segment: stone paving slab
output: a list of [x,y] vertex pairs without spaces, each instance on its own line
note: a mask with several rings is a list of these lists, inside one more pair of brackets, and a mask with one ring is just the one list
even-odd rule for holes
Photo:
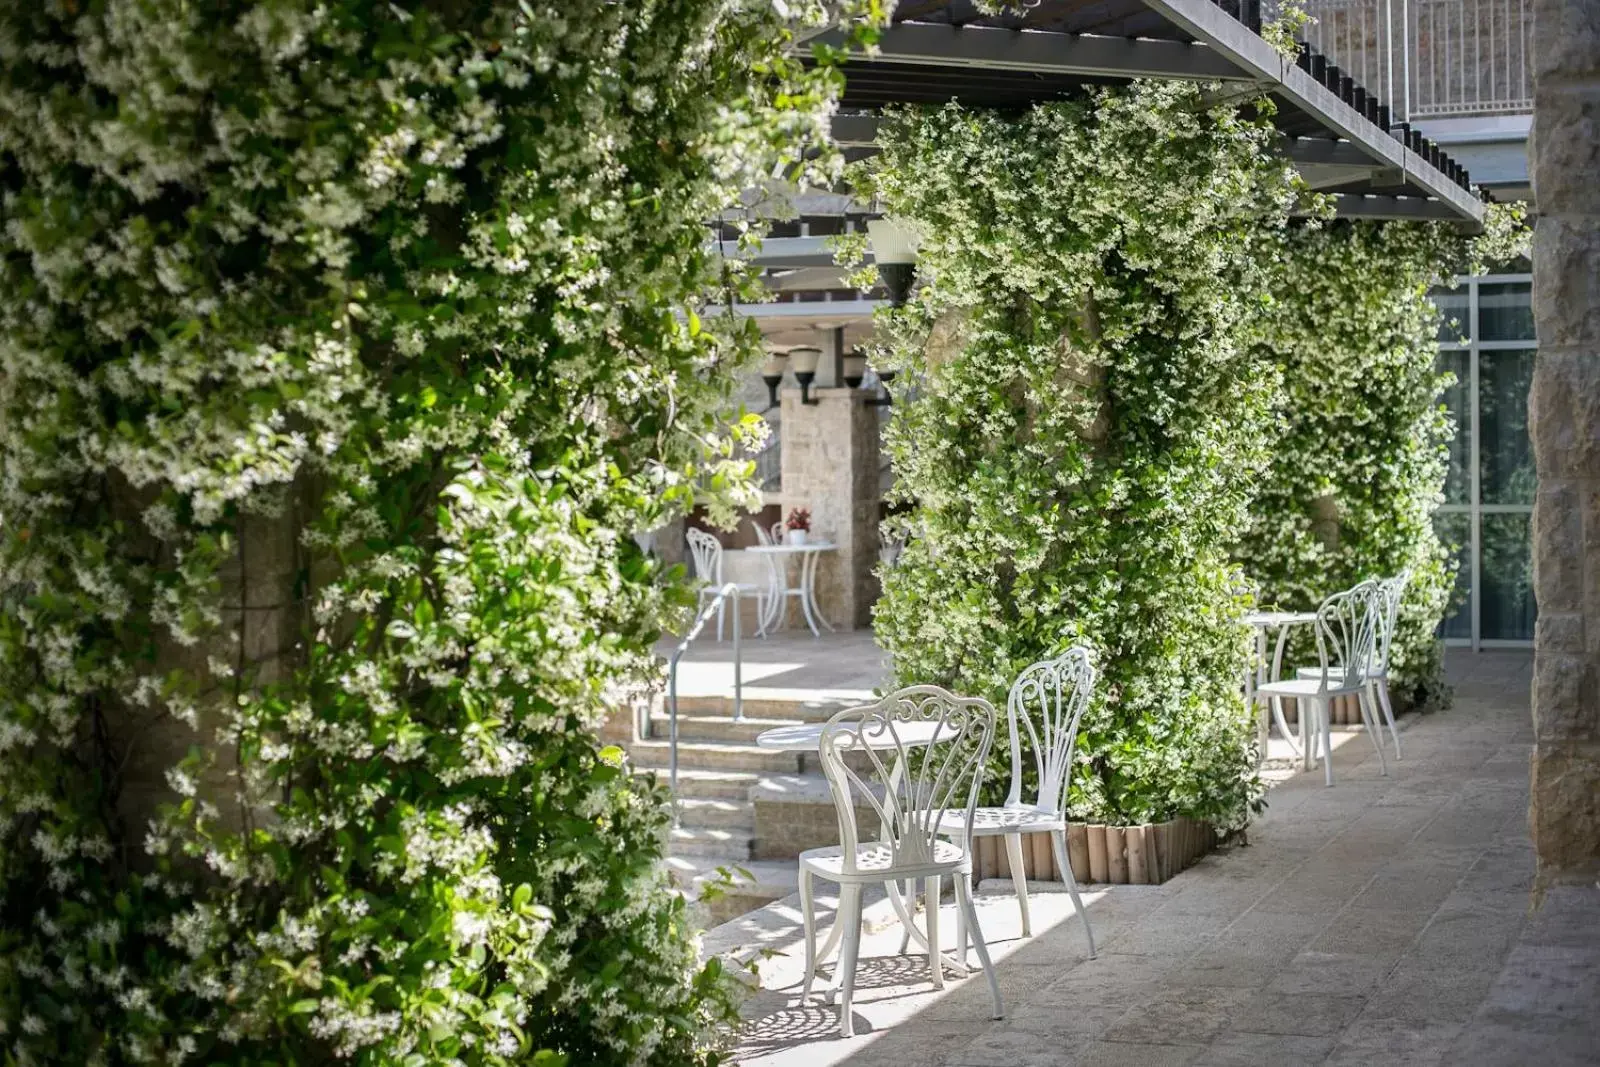
[[[751,996],[735,1060],[750,1067],[904,1064],[964,1067],[1348,1064],[1559,1067],[1600,1064],[1600,887],[1554,888],[1531,910],[1532,853],[1526,827],[1529,727],[1526,654],[1487,653],[1450,659],[1458,697],[1452,710],[1422,719],[1403,735],[1406,757],[1381,778],[1370,743],[1342,745],[1335,753],[1336,787],[1325,789],[1319,771],[1294,776],[1276,788],[1246,847],[1228,848],[1160,887],[1097,887],[1085,896],[1101,953],[1093,961],[1067,895],[1041,887],[1030,895],[1035,936],[1022,940],[1016,903],[1000,883],[985,883],[978,908],[1006,1002],[1006,1018],[994,1021],[984,979],[949,977],[945,991],[933,992],[924,955],[898,956],[899,933],[892,921],[864,937],[854,1039],[838,1039],[835,1007],[798,1001],[798,962],[771,961],[769,986]],[[955,911],[947,902],[939,925],[949,940]]]

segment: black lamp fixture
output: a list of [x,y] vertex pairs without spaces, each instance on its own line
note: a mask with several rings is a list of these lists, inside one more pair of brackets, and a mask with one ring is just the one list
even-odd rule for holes
[[903,307],[908,300],[915,281],[918,238],[914,230],[903,223],[889,218],[879,218],[867,221],[868,237],[877,269],[894,307]]
[[[843,376],[845,384],[852,389],[858,388],[863,384],[868,361],[866,354],[858,350],[853,350],[843,357]],[[875,396],[865,402],[867,406],[890,406],[893,401],[888,389],[888,384],[895,377],[896,371],[879,371],[877,376],[883,387],[882,396]]]
[[810,396],[810,388],[815,376],[816,368],[821,355],[821,349],[813,346],[799,346],[789,350],[788,356],[796,379],[801,388],[801,403],[810,406],[818,405],[819,401]]
[[761,377],[769,391],[769,411],[779,405],[778,390],[782,381],[789,353],[780,350],[770,349],[763,365]]

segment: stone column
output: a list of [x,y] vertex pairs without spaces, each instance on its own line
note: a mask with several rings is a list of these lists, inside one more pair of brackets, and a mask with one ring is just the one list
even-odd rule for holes
[[827,619],[842,630],[870,626],[870,608],[879,593],[875,570],[878,559],[879,465],[879,424],[877,410],[865,404],[871,395],[864,389],[812,388],[815,405],[802,405],[799,389],[787,389],[782,396],[782,491],[784,518],[797,506],[811,512],[813,540],[832,542],[839,547],[820,559],[817,581],[818,600]]
[[1591,880],[1600,874],[1600,0],[1535,0],[1535,128],[1530,144],[1530,170],[1539,217],[1534,240],[1534,312],[1540,345],[1530,402],[1530,429],[1539,483],[1533,519],[1535,590],[1538,606],[1532,703],[1535,728],[1530,819],[1542,881]]

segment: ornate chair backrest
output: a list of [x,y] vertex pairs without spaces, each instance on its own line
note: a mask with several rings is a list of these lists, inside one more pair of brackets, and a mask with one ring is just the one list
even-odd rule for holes
[[905,549],[905,542],[904,538],[897,537],[881,542],[879,551],[880,563],[884,569],[892,568],[898,561]]
[[772,524],[770,532],[772,543],[777,544],[781,544],[785,543],[786,533],[786,526],[780,519]]
[[758,542],[761,546],[771,546],[775,544],[773,536],[767,527],[757,521],[752,523],[757,534]]
[[1378,638],[1381,614],[1379,582],[1369,580],[1327,598],[1318,608],[1315,626],[1322,690],[1360,685],[1371,666]]
[[1371,667],[1373,674],[1386,672],[1389,666],[1391,648],[1397,625],[1400,610],[1411,574],[1407,568],[1397,575],[1379,582],[1380,612],[1380,629]]
[[[820,741],[821,760],[838,816],[845,872],[855,872],[858,842],[856,808],[871,808],[881,822],[879,842],[890,850],[892,866],[902,869],[931,863],[946,810],[961,810],[969,830],[995,728],[996,709],[984,699],[959,697],[938,686],[920,685],[898,690],[873,703],[840,711],[825,724]],[[970,833],[958,841],[959,847],[967,850]]]
[[1039,786],[1033,805],[1042,812],[1057,814],[1065,810],[1072,773],[1072,756],[1080,720],[1090,700],[1097,675],[1090,650],[1079,645],[1052,659],[1038,662],[1023,670],[1010,688],[1007,705],[1012,771],[1008,807],[1022,804],[1022,729],[1032,747]]
[[696,576],[703,582],[720,585],[722,581],[722,547],[719,540],[707,531],[692,528],[685,532]]

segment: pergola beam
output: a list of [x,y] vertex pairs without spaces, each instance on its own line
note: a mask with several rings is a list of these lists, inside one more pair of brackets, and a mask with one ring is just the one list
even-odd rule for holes
[[[1284,137],[1278,140],[1278,151],[1298,164],[1375,168],[1383,166],[1373,160],[1368,152],[1350,141],[1319,137]],[[879,120],[877,114],[835,114],[832,120],[832,136],[839,145],[848,148],[869,148],[875,146]]]
[[[985,26],[958,27],[940,23],[899,22],[882,32],[876,54],[855,61],[864,63],[962,67],[1044,74],[1131,77],[1152,77],[1189,80],[1252,81],[1257,79],[1204,44],[1169,40],[1072,34]],[[843,33],[835,28],[815,39],[841,48],[847,43]]]
[[1336,217],[1345,219],[1436,220],[1465,222],[1451,206],[1435,199],[1342,193],[1335,195]]

